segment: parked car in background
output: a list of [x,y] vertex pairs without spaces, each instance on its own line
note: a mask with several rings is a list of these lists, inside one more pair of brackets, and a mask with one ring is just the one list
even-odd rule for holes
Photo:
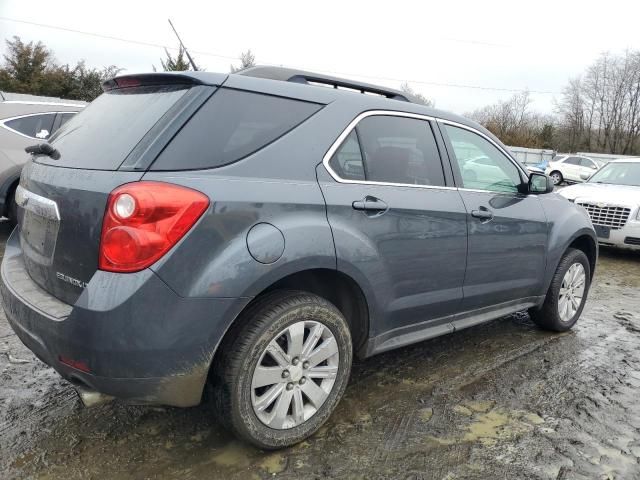
[[554,185],[558,185],[564,182],[569,183],[579,183],[584,181],[584,174],[590,175],[594,173],[606,163],[582,156],[568,155],[562,156],[557,156],[546,166],[545,173],[550,176],[553,181]]
[[586,209],[592,219],[599,242],[604,245],[640,250],[640,158],[611,161],[590,177],[585,183],[565,188],[558,193]]
[[14,193],[18,183],[22,167],[29,157],[24,151],[25,147],[47,140],[54,132],[68,121],[71,117],[84,108],[86,102],[64,100],[57,98],[0,92],[0,215],[15,220],[15,204],[13,200]]
[[545,174],[546,169],[549,164],[549,161],[545,160],[541,162],[536,164],[525,164],[525,166],[529,172],[533,172]]
[[473,121],[422,105],[403,92],[313,73],[273,67],[254,67],[235,74],[192,72],[121,76],[104,84],[105,92],[51,137],[49,143],[34,148],[17,190],[18,224],[6,244],[1,271],[1,294],[9,324],[32,351],[76,386],[87,403],[115,398],[134,403],[157,403],[185,407],[200,403],[207,386],[220,421],[242,438],[266,450],[295,444],[317,431],[333,411],[347,386],[353,355],[363,358],[525,310],[542,329],[565,332],[576,323],[585,305],[598,254],[596,237],[586,211],[557,195],[547,175],[527,173],[495,136]]

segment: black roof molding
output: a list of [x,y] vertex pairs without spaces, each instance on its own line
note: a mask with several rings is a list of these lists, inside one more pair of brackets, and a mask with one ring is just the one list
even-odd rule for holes
[[371,93],[383,96],[390,99],[398,100],[413,103],[419,103],[413,96],[401,91],[375,85],[312,72],[282,67],[260,66],[255,66],[243,70],[237,73],[240,75],[305,84],[309,85],[320,84],[332,87],[336,89],[343,88],[359,91],[361,93]]

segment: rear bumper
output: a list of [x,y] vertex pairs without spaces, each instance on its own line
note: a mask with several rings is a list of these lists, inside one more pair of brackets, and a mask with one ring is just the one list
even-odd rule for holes
[[249,299],[211,298],[184,298],[179,296],[149,270],[131,274],[114,274],[98,270],[73,306],[64,303],[49,294],[32,281],[25,269],[15,231],[8,240],[1,270],[0,292],[8,321],[22,342],[44,362],[51,366],[66,379],[83,387],[133,403],[149,403],[179,406],[191,406],[199,403],[215,349],[229,324]]

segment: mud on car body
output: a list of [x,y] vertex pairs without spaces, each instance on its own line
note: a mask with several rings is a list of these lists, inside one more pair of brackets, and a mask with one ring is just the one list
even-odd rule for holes
[[[25,344],[93,401],[114,397],[130,402],[188,406],[200,403],[205,386],[210,389],[219,419],[239,436],[263,448],[285,447],[308,437],[326,421],[346,388],[353,354],[364,357],[528,309],[539,326],[560,332],[572,327],[584,307],[597,256],[597,239],[586,211],[555,195],[549,178],[541,174],[528,175],[494,136],[470,120],[420,105],[400,92],[312,73],[257,66],[240,74],[187,73],[123,76],[105,83],[105,93],[56,132],[45,146],[33,148],[16,193],[19,224],[8,241],[2,267],[2,298],[9,322]],[[483,173],[473,172],[474,159],[482,157]]]

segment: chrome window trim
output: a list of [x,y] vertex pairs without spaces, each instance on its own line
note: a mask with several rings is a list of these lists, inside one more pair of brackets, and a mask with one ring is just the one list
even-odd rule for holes
[[372,110],[361,113],[353,120],[349,124],[337,138],[324,156],[322,162],[325,168],[330,175],[336,182],[344,184],[375,185],[384,186],[417,188],[435,190],[457,190],[457,187],[429,185],[423,185],[398,183],[374,181],[342,179],[330,166],[329,162],[337,150],[359,122],[365,118],[372,116],[392,116],[419,119],[417,120],[436,121],[435,117],[398,111],[386,110]]
[[516,163],[515,163],[509,154],[489,137],[475,128],[453,121],[441,119],[431,116],[406,112],[390,110],[372,110],[363,112],[354,118],[342,132],[323,156],[322,163],[326,170],[335,181],[342,184],[374,185],[385,186],[418,188],[434,190],[459,190],[483,193],[504,194],[509,195],[513,193],[509,192],[497,192],[489,190],[483,190],[467,189],[463,187],[458,187],[427,185],[422,185],[398,183],[373,181],[344,179],[337,174],[331,167],[329,162],[339,147],[360,121],[371,116],[394,116],[449,124],[450,125],[463,128],[479,135],[487,140],[502,152],[507,158],[517,169],[528,177],[527,173]]
[[[33,116],[44,115],[50,115],[65,114],[65,113],[74,115],[80,112],[66,111],[48,111],[44,112],[40,112],[20,115],[12,117],[6,118],[0,120],[0,126],[11,132],[19,135],[26,138],[36,140],[48,140],[44,139],[30,136],[16,130],[6,125],[6,122],[29,117]],[[55,117],[54,120],[55,123]]]
[[456,122],[448,120],[442,119],[436,120],[440,123],[447,124],[456,127],[465,129],[480,136],[489,142],[505,155],[505,156],[516,168],[520,172],[525,175],[525,178],[528,178],[529,176],[526,172],[512,157],[508,152],[497,143],[493,139],[482,132],[472,127]]
[[33,101],[25,101],[11,100],[1,101],[0,103],[5,104],[13,104],[32,105],[55,106],[68,107],[72,107],[85,108],[87,104],[77,103],[65,103],[55,102]]

